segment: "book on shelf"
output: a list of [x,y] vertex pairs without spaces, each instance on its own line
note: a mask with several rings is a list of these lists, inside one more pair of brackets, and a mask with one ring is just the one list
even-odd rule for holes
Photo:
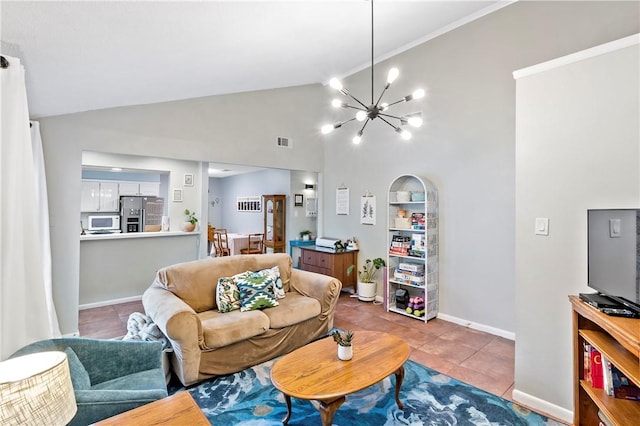
[[414,229],[418,230],[425,229],[425,217],[424,213],[412,213],[411,218],[411,228]]
[[401,271],[416,272],[420,272],[424,273],[425,268],[424,264],[416,263],[412,263],[400,262],[398,265],[398,269],[403,270]]
[[614,364],[610,363],[610,368],[612,380],[613,396],[616,398],[640,401],[640,388],[633,382],[626,377]]
[[598,410],[598,417],[600,421],[599,424],[599,426],[614,426],[613,422],[607,417],[605,413],[600,410]]
[[612,365],[608,358],[604,355],[605,354],[601,355],[603,374],[603,388],[606,394],[610,396],[614,396],[614,393],[612,379]]
[[593,388],[600,389],[604,389],[603,378],[602,355],[597,349],[592,346],[591,349],[590,354],[591,368],[590,366],[591,378],[591,385]]
[[421,258],[425,258],[425,252],[420,250],[415,250],[411,249],[409,250],[408,251],[408,256],[413,257]]
[[590,385],[592,384],[591,379],[591,355],[590,357],[591,351],[591,345],[585,341],[583,344],[583,379],[587,381]]

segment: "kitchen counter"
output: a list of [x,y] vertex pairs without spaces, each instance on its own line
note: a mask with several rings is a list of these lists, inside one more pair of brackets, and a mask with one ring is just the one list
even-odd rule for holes
[[97,234],[92,234],[80,235],[80,241],[93,240],[104,240],[127,239],[162,237],[189,236],[189,235],[196,236],[200,236],[199,232],[170,231],[159,231],[157,232],[148,232],[126,233]]

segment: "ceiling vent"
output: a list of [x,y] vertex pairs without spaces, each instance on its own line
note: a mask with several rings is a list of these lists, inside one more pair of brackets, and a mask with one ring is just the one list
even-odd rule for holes
[[278,137],[277,140],[277,145],[278,147],[291,149],[292,147],[292,139],[290,138],[282,137]]

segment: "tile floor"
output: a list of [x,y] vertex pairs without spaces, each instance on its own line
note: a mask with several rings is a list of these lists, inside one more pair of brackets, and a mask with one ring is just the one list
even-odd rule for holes
[[[337,305],[334,326],[343,329],[384,331],[400,336],[412,346],[411,360],[511,401],[514,386],[514,366],[515,346],[513,341],[438,319],[429,320],[426,324],[417,320],[398,314],[386,312],[381,304],[361,302],[347,292],[343,292]],[[81,337],[102,338],[111,338],[123,336],[127,331],[126,325],[130,312],[144,312],[141,302],[137,301],[79,311],[79,328]]]

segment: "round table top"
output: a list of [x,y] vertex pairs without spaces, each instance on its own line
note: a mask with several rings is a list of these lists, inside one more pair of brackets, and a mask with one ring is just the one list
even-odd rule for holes
[[276,361],[273,366],[270,375],[274,386],[285,394],[297,398],[311,400],[331,400],[367,388],[399,370],[410,356],[410,347],[404,340],[390,334],[371,331],[356,331],[353,338],[353,358],[348,361],[340,361],[337,356],[337,344],[329,337],[313,342],[286,355]]

